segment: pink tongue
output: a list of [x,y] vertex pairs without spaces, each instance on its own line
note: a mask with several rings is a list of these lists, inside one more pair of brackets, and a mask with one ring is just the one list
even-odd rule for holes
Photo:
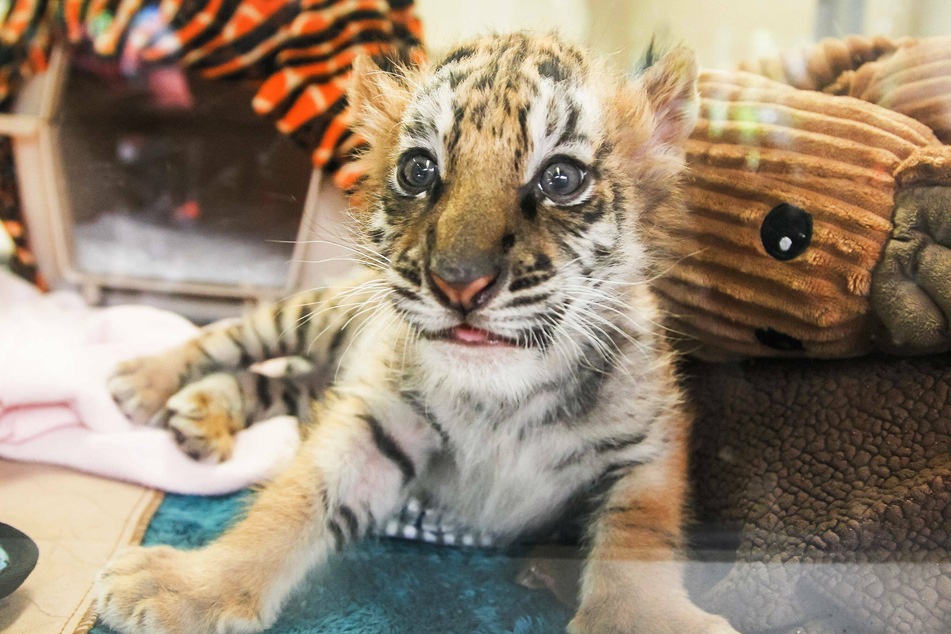
[[477,328],[473,328],[465,325],[461,325],[453,328],[453,335],[460,341],[467,343],[482,343],[487,341],[489,336],[488,332]]

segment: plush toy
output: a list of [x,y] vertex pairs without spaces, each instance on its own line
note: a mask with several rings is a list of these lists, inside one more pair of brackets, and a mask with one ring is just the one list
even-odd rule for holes
[[701,358],[717,360],[746,357],[848,357],[878,349],[915,354],[946,349],[951,345],[951,208],[951,149],[941,141],[951,137],[951,39],[906,40],[896,43],[880,38],[850,38],[843,41],[827,41],[810,50],[749,67],[785,80],[785,84],[743,71],[708,71],[701,76],[702,107],[700,121],[688,144],[690,216],[675,232],[675,263],[659,278],[658,287],[674,316],[673,329],[686,335],[683,348]]
[[692,463],[699,556],[711,560],[690,576],[698,603],[727,616],[740,631],[821,634],[864,632],[937,633],[951,631],[951,426],[951,353],[906,358],[870,354],[852,359],[824,360],[805,357],[853,357],[869,351],[920,353],[947,350],[951,335],[951,146],[951,38],[894,41],[849,37],[744,67],[757,72],[707,72],[701,79],[702,118],[688,145],[690,214],[676,231],[675,262],[657,284],[669,302],[684,348],[705,359],[749,358],[742,363],[687,363],[684,372],[696,414]]

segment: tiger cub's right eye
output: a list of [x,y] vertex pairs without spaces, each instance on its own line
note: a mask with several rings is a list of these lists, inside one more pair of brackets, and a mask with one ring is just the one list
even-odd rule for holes
[[431,188],[436,182],[438,178],[438,170],[435,160],[425,152],[411,152],[403,155],[400,159],[397,171],[397,178],[400,186],[410,195],[417,195]]

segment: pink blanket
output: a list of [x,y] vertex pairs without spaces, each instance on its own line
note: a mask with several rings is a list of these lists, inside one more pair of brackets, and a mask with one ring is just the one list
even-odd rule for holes
[[77,294],[58,292],[45,295],[8,273],[0,270],[0,458],[63,465],[102,476],[129,481],[170,492],[192,494],[219,494],[237,490],[268,477],[278,466],[291,458],[299,443],[296,421],[286,416],[254,425],[239,434],[233,458],[218,465],[198,463],[182,453],[165,430],[133,426],[118,410],[105,386],[109,373],[118,361],[159,351],[192,336],[197,328],[179,315],[144,306],[89,308]]

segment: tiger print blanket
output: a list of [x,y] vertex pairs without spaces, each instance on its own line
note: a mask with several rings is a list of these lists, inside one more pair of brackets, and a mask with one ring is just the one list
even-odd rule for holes
[[423,61],[422,28],[411,0],[13,0],[0,7],[0,108],[7,106],[23,81],[46,69],[53,42],[65,40],[74,46],[89,47],[104,58],[131,55],[147,63],[175,62],[206,77],[251,80],[260,88],[251,105],[259,116],[272,120],[279,131],[309,150],[315,167],[336,173],[338,186],[348,189],[360,175],[360,167],[348,161],[354,149],[363,143],[352,132],[352,119],[345,95],[353,60],[360,54],[382,55],[408,62]]

